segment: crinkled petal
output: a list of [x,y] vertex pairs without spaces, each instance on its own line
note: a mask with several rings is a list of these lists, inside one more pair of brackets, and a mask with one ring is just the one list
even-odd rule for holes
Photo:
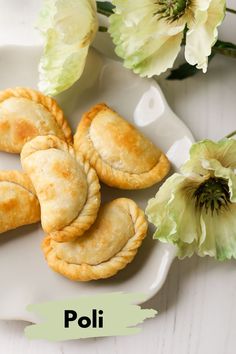
[[[132,0],[113,0],[112,2],[115,7],[115,14],[120,15],[122,15],[122,17],[126,25],[132,27],[130,26],[136,25],[143,19],[144,19],[147,13],[155,13],[156,9],[156,5],[154,1],[152,0],[136,0],[135,3],[135,7],[134,5],[134,1]],[[112,19],[116,18],[116,16],[112,15],[111,17]]]
[[227,259],[236,258],[236,204],[232,203],[228,208],[221,211],[217,214],[212,215],[211,213],[202,213],[202,217],[201,224],[203,237],[199,245],[197,252],[199,256],[204,256],[208,255],[222,261]]
[[[183,33],[181,33],[174,36],[158,38],[160,39],[156,42],[158,45],[161,44],[156,50],[155,52],[143,50],[137,54],[138,62],[136,60],[132,67],[134,72],[138,74],[142,77],[151,77],[155,75],[159,75],[167,70],[167,69],[172,68],[178,54],[179,54],[181,46],[181,42],[183,37]],[[124,62],[124,66],[130,67],[130,57],[128,60]],[[152,47],[155,47],[154,43]]]
[[[175,189],[178,185],[178,183],[182,183],[184,179],[184,177],[179,174],[175,173],[165,181],[165,183],[161,186],[156,195],[156,196],[148,201],[148,204],[146,209],[146,213],[150,222],[157,226],[159,224],[160,224],[165,214],[165,209],[168,204],[174,197]],[[156,212],[158,209],[158,213]]]
[[197,9],[194,16],[194,20],[187,24],[189,29],[186,36],[185,57],[188,63],[192,65],[197,65],[197,69],[202,69],[205,73],[207,70],[208,62],[208,58],[211,53],[211,48],[215,43],[218,36],[218,32],[217,28],[222,22],[224,18],[225,14],[225,0],[211,0],[209,7],[205,11],[201,9]]
[[[155,198],[150,200],[146,209],[146,214],[150,222],[151,222],[156,226],[156,230],[153,236],[163,242],[175,244],[178,248],[178,256],[181,258],[192,255],[196,249],[200,231],[199,222],[200,214],[196,211],[194,198],[192,198],[192,193],[189,192],[189,185],[191,190],[191,180],[179,174],[174,174],[162,185]],[[196,181],[197,185],[201,184],[202,180],[201,178]],[[196,186],[194,181],[194,187]]]
[[55,1],[49,0],[44,0],[42,9],[41,9],[37,22],[37,28],[39,28],[42,33],[43,34],[44,34],[50,29],[53,19],[57,12],[56,5]]
[[70,87],[75,81],[79,79],[84,69],[89,47],[94,37],[98,27],[98,23],[96,9],[96,4],[95,0],[69,0],[65,1],[55,0],[46,0],[42,9],[38,23],[38,27],[45,39],[44,52],[40,62],[39,69],[40,76],[39,89],[46,94],[55,95]]
[[194,173],[203,175],[207,173],[207,169],[203,167],[204,161],[209,160],[218,160],[222,167],[230,168],[235,171],[236,167],[236,139],[223,139],[218,142],[214,142],[210,140],[204,140],[197,143],[193,144],[190,150],[190,159],[182,166],[181,171],[186,174],[190,174]]
[[195,9],[199,10],[200,11],[204,11],[208,10],[209,7],[212,0],[194,0],[194,5]]
[[155,2],[150,0],[138,1],[134,5],[133,1],[115,0],[113,2],[116,7],[114,15],[110,16],[110,24],[109,31],[116,46],[115,50],[118,56],[124,59],[124,66],[143,76],[149,76],[158,75],[172,66],[179,52],[184,30],[185,24],[180,21],[177,25],[171,24],[164,20],[158,19],[156,14],[157,6]]

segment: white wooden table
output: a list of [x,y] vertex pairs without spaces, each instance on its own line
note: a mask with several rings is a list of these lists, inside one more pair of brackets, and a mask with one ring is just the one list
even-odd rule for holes
[[[159,309],[159,315],[154,319],[146,321],[142,327],[142,332],[136,336],[92,339],[68,342],[54,343],[43,341],[30,341],[24,337],[23,331],[26,323],[13,321],[0,321],[0,353],[7,354],[39,354],[43,353],[86,354],[130,353],[134,354],[232,354],[236,353],[236,261],[220,263],[208,258],[201,259],[194,257],[187,260],[174,262],[164,287],[152,300],[148,301],[144,306]],[[236,128],[236,60],[218,56],[213,59],[207,75],[199,74],[193,78],[180,82],[171,82],[161,79],[160,84],[172,109],[177,113],[190,128],[197,139],[209,138],[214,139],[219,139]],[[0,44],[10,42],[15,43],[20,42],[31,43],[37,40],[37,35],[29,32],[28,28],[33,25],[33,14],[36,14],[41,2],[40,0],[0,0]],[[236,16],[228,15],[220,31],[222,39],[229,40],[236,42]],[[227,5],[236,7],[236,0],[230,0]]]

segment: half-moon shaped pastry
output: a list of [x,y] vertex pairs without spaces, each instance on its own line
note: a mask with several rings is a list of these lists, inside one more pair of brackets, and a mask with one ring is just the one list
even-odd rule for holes
[[39,136],[33,139],[24,145],[21,154],[21,161],[23,169],[29,176],[35,188],[36,192],[41,208],[41,221],[43,230],[47,233],[54,239],[60,242],[72,240],[83,234],[93,223],[96,218],[100,204],[100,186],[98,178],[94,169],[90,167],[90,164],[79,155],[76,156],[73,147],[69,145],[55,136],[51,135],[49,136]]
[[140,189],[149,187],[163,179],[169,171],[170,165],[166,156],[149,140],[145,137],[133,126],[104,104],[98,104],[87,113],[84,114],[78,126],[74,139],[75,149],[81,152],[95,169],[101,181],[110,186],[123,189]]
[[44,254],[49,266],[55,271],[72,280],[79,281],[87,281],[110,277],[114,275],[132,261],[136,253],[147,233],[148,224],[145,218],[143,211],[139,209],[135,202],[129,199],[124,198],[120,198],[101,206],[97,219],[91,228],[81,237],[72,242],[60,243],[53,241],[51,237],[47,236],[42,243],[42,247]]
[[0,171],[0,233],[2,233],[20,226],[36,223],[40,220],[40,208],[38,200],[35,194],[35,191],[28,176],[24,174],[14,170],[12,171]]
[[0,150],[12,153],[20,153],[24,144],[29,140],[36,136],[53,134],[68,142],[72,142],[72,137],[71,130],[63,113],[56,101],[51,98],[31,89],[21,88],[17,88],[15,89],[9,89],[0,92]]

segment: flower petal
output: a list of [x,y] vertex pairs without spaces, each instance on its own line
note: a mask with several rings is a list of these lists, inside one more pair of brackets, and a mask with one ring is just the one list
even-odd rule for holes
[[217,28],[222,22],[224,18],[225,14],[225,0],[211,0],[211,1],[207,10],[198,9],[195,13],[194,20],[188,23],[188,30],[186,38],[185,57],[188,63],[192,65],[197,65],[197,69],[202,69],[204,73],[207,71],[208,57],[211,53],[211,49],[216,41],[218,36],[218,32]]
[[96,11],[96,4],[95,0],[70,0],[66,1],[54,0],[46,0],[39,18],[38,26],[40,30],[45,38],[45,44],[43,56],[40,61],[39,70],[40,76],[39,89],[46,94],[55,95],[70,87],[81,75],[84,69],[86,59],[88,52],[89,46],[94,37],[98,27],[98,23]]
[[205,11],[208,10],[209,7],[212,0],[195,0],[194,2],[194,6],[197,10],[201,11]]
[[202,232],[205,233],[205,237],[200,244],[197,252],[199,256],[205,256],[207,255],[212,256],[221,261],[227,259],[236,258],[236,204],[231,204],[229,209],[225,210],[214,215],[213,217],[211,213],[205,214],[207,213],[202,213]]
[[134,6],[133,1],[116,0],[112,2],[116,6],[114,15],[110,16],[110,26],[109,31],[116,46],[115,50],[118,56],[124,59],[124,66],[143,76],[149,76],[158,75],[172,66],[179,52],[185,25],[180,20],[178,24],[171,24],[164,20],[158,18],[157,12],[157,4],[151,0],[137,1]]
[[[233,139],[224,139],[217,143],[208,140],[197,143],[192,146],[190,153],[190,160],[184,164],[182,171],[188,175],[175,174],[168,179],[162,186],[155,197],[150,202],[146,210],[149,220],[157,227],[153,238],[158,238],[160,241],[175,244],[178,248],[178,254],[179,258],[190,256],[195,252],[200,256],[210,256],[222,260],[236,258],[236,173],[235,169],[236,159],[236,141]],[[216,188],[216,197],[221,199],[221,203],[214,200],[216,209],[206,208],[208,192],[209,192],[209,200],[212,204],[214,190],[206,182],[213,177],[227,180],[230,193],[230,199],[225,195],[227,202],[224,202],[223,197],[219,194],[221,190]],[[210,188],[205,191],[204,188]]]
[[195,181],[198,185],[203,182],[201,178],[193,181],[179,174],[174,174],[165,182],[159,190],[155,198],[150,200],[146,209],[146,213],[149,220],[156,226],[156,230],[154,234],[154,237],[165,243],[171,243],[178,246],[178,256],[181,258],[192,255],[196,249],[200,231],[200,225],[199,221],[200,215],[195,207],[195,202],[188,190],[190,185],[191,190],[192,181],[195,188]]
[[[167,37],[163,37],[156,41],[157,44],[161,44],[154,53],[146,52],[145,48],[138,54],[138,58],[140,54],[141,60],[133,65],[133,71],[138,74],[142,77],[151,77],[155,75],[159,75],[167,70],[167,69],[172,68],[177,56],[179,53],[183,36],[183,34],[181,33],[174,36]],[[130,57],[127,61],[129,67]],[[124,64],[126,67],[126,60]]]
[[146,213],[150,222],[151,222],[155,225],[159,224],[163,218],[165,214],[165,207],[166,209],[168,203],[174,198],[175,189],[175,185],[177,185],[183,181],[184,177],[179,174],[175,173],[165,181],[165,182],[160,188],[157,193],[155,197],[149,200],[148,203],[146,210]]
[[190,159],[182,166],[181,171],[186,174],[190,174],[194,173],[203,175],[209,172],[207,170],[203,165],[203,161],[210,160],[218,160],[222,167],[229,168],[233,170],[236,168],[236,139],[223,139],[218,142],[214,142],[210,140],[204,140],[197,143],[193,144],[190,150]]

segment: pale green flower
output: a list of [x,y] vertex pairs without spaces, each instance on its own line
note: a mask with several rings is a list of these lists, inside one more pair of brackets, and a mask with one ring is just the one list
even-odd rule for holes
[[157,228],[153,236],[163,242],[171,243],[176,245],[178,249],[178,257],[183,258],[196,253],[200,256],[204,256],[208,255],[221,260],[236,258],[236,140],[230,139],[226,139],[216,143],[208,140],[197,143],[192,146],[190,153],[190,159],[184,165],[181,170],[184,174],[174,173],[162,186],[155,197],[148,202],[146,213],[149,219]]
[[55,95],[70,87],[73,83],[79,79],[84,69],[89,47],[98,29],[98,22],[96,10],[96,0],[44,0],[43,7],[38,22],[38,29],[42,32],[45,42],[43,55],[40,62],[39,69],[40,76],[39,85],[39,89],[46,94]]
[[109,31],[116,46],[116,51],[117,55],[124,59],[124,66],[141,75],[149,77],[160,74],[173,66],[175,60],[179,52],[184,35],[185,30],[187,29],[185,51],[185,58],[189,63],[206,72],[208,63],[208,57],[211,53],[211,49],[217,39],[218,33],[217,28],[223,20],[225,13],[225,0],[116,0],[112,0],[115,7],[115,14],[110,17],[110,27]]

